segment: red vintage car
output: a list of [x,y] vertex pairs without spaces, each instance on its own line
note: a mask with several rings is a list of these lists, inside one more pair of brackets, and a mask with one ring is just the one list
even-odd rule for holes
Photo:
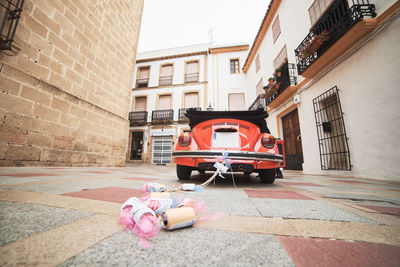
[[189,119],[189,124],[191,131],[185,132],[180,135],[175,150],[172,155],[176,164],[177,175],[179,179],[189,179],[192,171],[196,170],[200,173],[207,171],[215,171],[214,162],[221,160],[221,156],[229,159],[230,163],[230,172],[242,172],[247,175],[253,172],[258,172],[262,183],[273,183],[276,176],[276,170],[284,160],[283,155],[279,154],[278,148],[274,136],[270,132],[267,127],[265,119],[268,115],[265,110],[245,111],[200,111],[193,109],[188,109],[185,114]]

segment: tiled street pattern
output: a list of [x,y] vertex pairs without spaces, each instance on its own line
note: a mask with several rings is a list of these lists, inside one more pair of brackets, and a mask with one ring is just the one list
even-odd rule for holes
[[[142,197],[141,188],[144,183],[155,182],[166,184],[170,189],[179,186],[174,166],[142,165],[119,168],[0,168],[0,265],[99,266],[141,266],[145,265],[194,266],[400,266],[400,183],[380,180],[347,177],[306,175],[293,171],[284,171],[284,179],[277,180],[271,185],[261,184],[255,174],[245,176],[241,174],[225,175],[225,179],[219,178],[202,192],[171,192],[175,197],[190,197],[205,201],[208,215],[217,214],[213,219],[197,222],[194,227],[167,232],[162,230],[151,242],[152,247],[146,250],[140,246],[138,237],[131,232],[125,232],[117,222],[121,203],[131,196]],[[200,174],[194,171],[190,182],[199,184],[207,180],[212,173]]]

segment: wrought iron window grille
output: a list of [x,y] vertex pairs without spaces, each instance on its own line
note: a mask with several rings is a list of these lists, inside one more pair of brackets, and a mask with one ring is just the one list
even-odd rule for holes
[[189,73],[185,74],[185,82],[187,83],[194,82],[198,82],[199,78],[199,73]]
[[146,124],[147,122],[148,112],[146,111],[136,111],[134,112],[129,112],[129,116],[130,126],[142,124]]
[[264,94],[259,94],[255,100],[250,106],[248,110],[256,110],[261,109],[266,110],[265,99]]
[[321,167],[322,170],[340,170],[351,171],[351,165],[350,154],[344,121],[339,95],[339,89],[335,86],[312,100],[313,104],[316,124],[319,147]]
[[159,82],[160,86],[167,85],[171,85],[172,83],[173,77],[171,76],[162,76],[161,75],[160,80]]
[[164,110],[153,110],[152,113],[152,122],[153,124],[158,123],[169,123],[173,121],[174,111],[173,109],[168,109]]
[[14,37],[18,24],[21,14],[24,2],[24,0],[0,0],[0,20],[1,25],[0,30],[0,50],[11,50],[13,41],[14,41]]
[[[352,0],[353,4],[349,9],[348,0],[335,0],[332,4],[318,21],[305,38],[295,50],[298,73],[300,75],[321,56],[339,39],[357,23],[366,17],[374,18],[376,15],[374,4],[369,4],[369,0]],[[315,41],[316,37],[323,33],[326,30],[329,38],[320,42]],[[307,53],[303,53],[306,49]]]
[[139,88],[143,88],[148,87],[149,79],[150,78],[140,78],[142,79],[137,79],[137,82],[136,87]]
[[191,108],[180,108],[179,111],[178,117],[178,121],[189,121],[189,119],[185,114],[188,109],[193,109],[201,111],[202,110],[201,107],[193,107]]

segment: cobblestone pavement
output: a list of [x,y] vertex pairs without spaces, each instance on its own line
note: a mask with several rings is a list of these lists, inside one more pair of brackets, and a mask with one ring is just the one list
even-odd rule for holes
[[[201,193],[172,193],[176,197],[187,196],[205,200],[208,214],[218,214],[217,219],[200,221],[193,227],[168,232],[163,230],[151,241],[152,247],[146,250],[141,247],[137,236],[130,232],[123,231],[117,221],[121,204],[129,197],[142,195],[140,189],[144,183],[157,182],[166,184],[170,189],[178,185],[174,166],[160,166],[143,164],[120,168],[0,168],[0,265],[93,266],[244,266],[262,265],[267,266],[400,266],[400,183],[380,180],[343,177],[304,175],[300,172],[284,171],[284,179],[280,179],[271,185],[260,184],[255,174],[248,176],[234,174],[236,188],[234,188],[230,174],[210,185]],[[191,181],[199,185],[210,177],[212,173],[200,174],[194,172]]]

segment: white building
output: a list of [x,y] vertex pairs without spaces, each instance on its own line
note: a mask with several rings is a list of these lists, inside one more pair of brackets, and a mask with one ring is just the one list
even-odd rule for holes
[[267,100],[269,116],[266,121],[272,133],[285,140],[286,164],[290,169],[302,169],[305,174],[332,174],[346,176],[400,180],[400,140],[397,133],[400,125],[400,106],[398,102],[400,98],[400,77],[397,73],[400,66],[400,57],[399,48],[400,38],[399,1],[391,0],[358,1],[346,0],[304,0],[300,1],[280,0],[273,0],[263,20],[256,38],[250,50],[243,69],[246,74],[249,90],[261,94],[275,68],[283,66],[291,72],[282,73],[282,81],[286,80],[286,86],[281,86]]
[[215,110],[245,110],[253,99],[246,97],[246,78],[241,70],[245,60],[249,46],[241,44],[235,45],[212,47],[208,44],[189,46],[146,52],[137,54],[136,68],[132,93],[130,119],[130,133],[127,158],[128,162],[134,160],[139,160],[149,163],[167,164],[172,163],[171,158],[172,148],[176,139],[185,129],[189,129],[187,119],[183,114],[187,108],[198,108],[204,110],[211,107]]

